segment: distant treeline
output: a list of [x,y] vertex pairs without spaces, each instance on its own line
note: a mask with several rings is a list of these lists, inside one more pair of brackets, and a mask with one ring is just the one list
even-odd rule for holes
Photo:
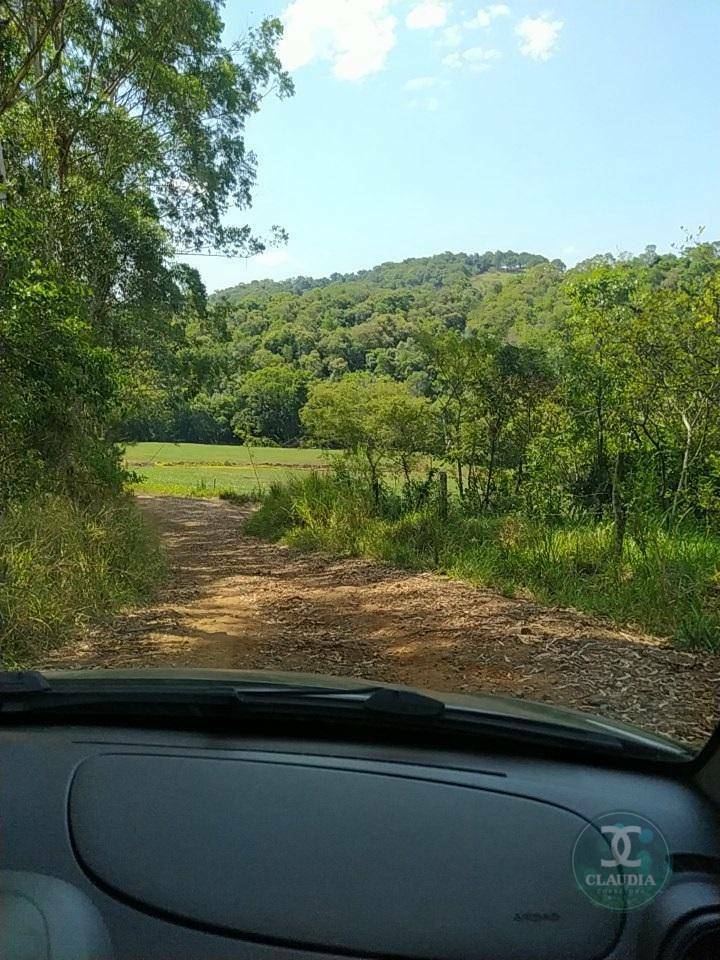
[[[262,280],[234,286],[218,292],[211,299],[232,302],[246,296],[286,292],[296,294],[337,283],[349,283],[355,281],[364,281],[391,289],[427,285],[438,288],[464,278],[469,278],[493,270],[503,272],[517,272],[547,261],[545,257],[525,252],[519,253],[512,251],[489,251],[483,254],[446,253],[422,258],[409,258],[401,262],[386,262],[369,269],[346,274],[334,273],[327,277],[318,279],[300,276],[281,281]],[[564,268],[561,260],[554,260],[553,265]]]

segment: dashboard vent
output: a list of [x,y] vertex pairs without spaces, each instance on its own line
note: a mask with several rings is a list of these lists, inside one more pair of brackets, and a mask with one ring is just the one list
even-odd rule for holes
[[663,960],[718,960],[720,956],[720,914],[713,914],[699,917],[684,923],[673,938],[671,947],[664,955]]

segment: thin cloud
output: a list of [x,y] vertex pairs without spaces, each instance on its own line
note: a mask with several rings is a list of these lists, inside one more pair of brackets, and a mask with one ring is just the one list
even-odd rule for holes
[[461,44],[463,35],[462,28],[457,25],[453,25],[444,29],[441,34],[439,42],[442,46],[449,47],[455,47]]
[[547,61],[554,53],[564,24],[563,20],[551,20],[548,14],[543,14],[537,17],[527,17],[520,21],[515,31],[520,40],[519,49],[522,55],[538,61]]
[[502,54],[498,49],[484,48],[476,45],[461,52],[456,51],[446,56],[443,60],[444,65],[453,69],[467,68],[473,72],[483,72],[490,69],[491,63],[501,58]]
[[284,34],[278,46],[278,55],[286,69],[293,71],[317,61],[326,61],[332,64],[333,73],[338,79],[356,81],[383,69],[389,54],[396,44],[397,19],[387,12],[392,0],[328,0],[293,0],[282,14]]
[[437,80],[435,77],[427,76],[410,79],[404,85],[404,89],[407,91],[417,91],[431,88],[437,85]]
[[434,96],[420,100],[413,100],[408,103],[408,107],[412,109],[421,109],[430,112],[437,112],[440,108],[440,99]]
[[479,9],[473,18],[465,23],[465,26],[470,29],[479,28],[487,29],[491,24],[494,19],[509,16],[511,12],[509,6],[505,4],[492,4],[487,7]]
[[406,26],[410,29],[435,29],[444,26],[447,20],[449,4],[443,0],[424,0],[410,11],[406,18]]

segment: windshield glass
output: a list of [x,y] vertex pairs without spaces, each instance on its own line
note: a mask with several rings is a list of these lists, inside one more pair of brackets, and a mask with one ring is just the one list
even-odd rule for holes
[[476,4],[462,0],[263,0],[222,4],[214,0],[139,0],[131,4],[67,0],[38,5],[0,3],[0,630],[4,668],[212,668],[293,672],[409,685],[431,691],[517,698],[624,722],[699,749],[717,724],[720,675],[720,243],[716,48],[720,7],[645,3]]

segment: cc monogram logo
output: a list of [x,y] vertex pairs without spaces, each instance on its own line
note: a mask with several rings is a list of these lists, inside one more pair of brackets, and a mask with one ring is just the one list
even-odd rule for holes
[[611,835],[610,845],[613,859],[602,859],[600,864],[604,867],[611,867],[620,866],[634,868],[641,866],[641,860],[630,860],[631,844],[630,834],[636,835],[641,833],[641,827],[636,825],[630,826],[602,825],[601,830],[602,834]]

